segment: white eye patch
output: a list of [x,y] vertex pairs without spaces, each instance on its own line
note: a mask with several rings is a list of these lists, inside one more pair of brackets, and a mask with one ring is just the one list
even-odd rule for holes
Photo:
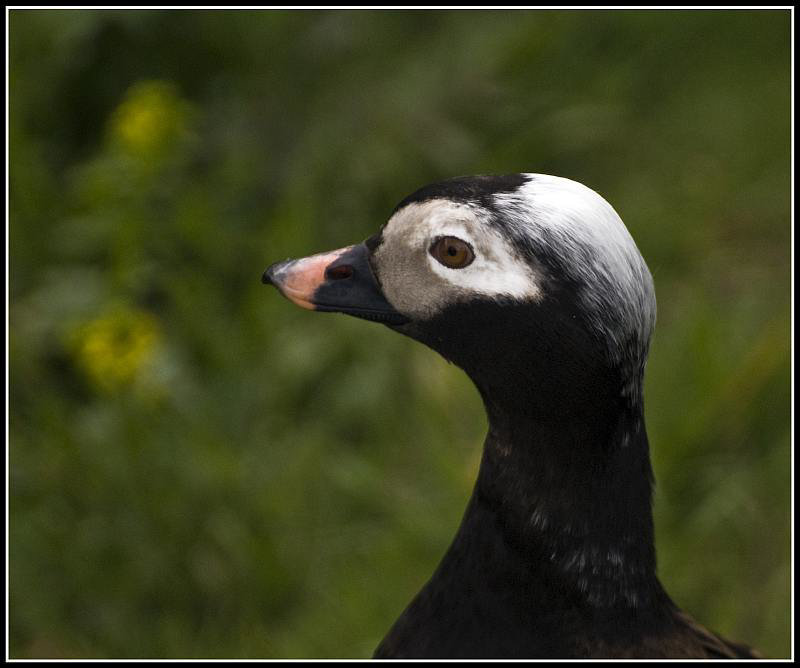
[[[470,206],[443,199],[410,203],[395,214],[382,231],[383,242],[375,252],[376,269],[386,297],[399,311],[413,317],[431,316],[446,305],[476,297],[492,298],[535,299],[540,295],[537,278],[529,265],[517,255],[512,245]],[[449,268],[437,261],[428,251],[437,237],[453,236],[468,243],[474,251],[475,259],[464,268]]]
[[454,269],[444,266],[428,253],[427,258],[429,265],[435,273],[456,287],[464,288],[486,296],[503,296],[515,298],[530,298],[538,293],[530,267],[510,253],[506,242],[493,230],[487,229],[477,242],[466,225],[462,226],[447,224],[441,227],[431,226],[430,235],[431,243],[436,237],[451,236],[469,243],[475,253],[475,260],[468,266],[461,269]]

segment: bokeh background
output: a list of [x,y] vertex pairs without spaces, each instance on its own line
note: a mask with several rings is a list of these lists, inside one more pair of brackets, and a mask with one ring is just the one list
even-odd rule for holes
[[379,324],[299,310],[258,280],[269,262],[361,241],[379,228],[396,202],[421,185],[456,175],[533,170],[583,181],[608,198],[626,222],[654,274],[660,313],[647,372],[646,409],[657,483],[655,506],[660,576],[676,601],[704,624],[775,657],[788,656],[790,637],[790,20],[789,11],[10,11],[10,655],[18,657],[366,657],[436,566],[456,529],[474,481],[486,424],[478,394],[458,369]]

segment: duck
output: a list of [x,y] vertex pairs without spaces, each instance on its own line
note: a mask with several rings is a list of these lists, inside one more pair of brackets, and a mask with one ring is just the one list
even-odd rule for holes
[[617,212],[600,194],[575,180],[543,174],[518,173],[458,177],[422,187],[400,201],[378,232],[361,243],[307,257],[276,262],[263,271],[262,280],[298,306],[316,311],[341,313],[380,323],[431,348],[467,373],[483,401],[489,424],[475,484],[457,533],[432,576],[404,610],[375,650],[373,658],[485,658],[759,658],[758,651],[706,629],[673,602],[657,577],[652,502],[654,479],[644,418],[643,378],[656,316],[655,286],[646,262]]

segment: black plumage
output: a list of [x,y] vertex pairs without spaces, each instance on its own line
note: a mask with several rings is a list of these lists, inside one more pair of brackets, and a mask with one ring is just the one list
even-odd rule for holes
[[[536,278],[536,296],[529,299],[454,290],[454,299],[421,316],[405,312],[401,317],[384,294],[398,294],[385,263],[392,261],[392,249],[384,247],[384,231],[338,256],[367,258],[372,270],[357,272],[335,286],[336,300],[322,297],[333,293],[326,277],[305,300],[318,310],[337,310],[364,317],[358,303],[345,299],[352,281],[352,294],[370,294],[370,303],[385,302],[385,312],[372,317],[432,348],[465,371],[479,390],[490,421],[478,477],[458,533],[431,579],[407,607],[375,651],[376,658],[753,658],[758,655],[748,647],[726,640],[700,626],[674,604],[657,578],[652,511],[653,476],[643,410],[642,382],[655,306],[651,283],[616,293],[606,267],[596,268],[594,256],[602,252],[578,237],[564,239],[564,228],[535,227],[536,237],[519,223],[519,205],[498,195],[513,195],[537,176],[517,175],[466,177],[428,186],[405,198],[394,211],[432,201],[456,202],[475,213],[484,229],[500,232],[514,258],[522,258]],[[628,282],[650,277],[636,250],[634,260],[618,260]],[[286,278],[270,269],[268,279],[285,292]],[[628,309],[610,313],[621,299],[629,299]],[[639,318],[634,309],[653,310]],[[591,291],[607,291],[600,300]]]

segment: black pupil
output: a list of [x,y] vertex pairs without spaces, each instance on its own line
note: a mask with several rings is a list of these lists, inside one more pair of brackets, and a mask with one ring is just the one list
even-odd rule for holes
[[458,252],[457,248],[455,246],[451,245],[447,247],[447,254],[451,256],[456,256]]

